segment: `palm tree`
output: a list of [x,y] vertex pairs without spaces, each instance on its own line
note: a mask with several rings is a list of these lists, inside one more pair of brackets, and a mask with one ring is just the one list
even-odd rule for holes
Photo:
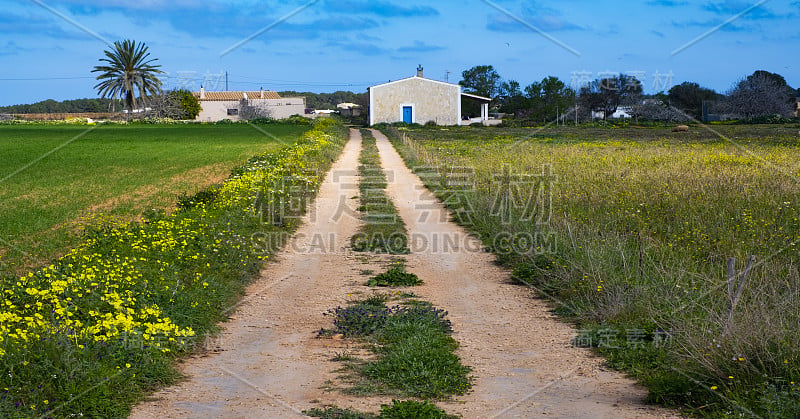
[[148,47],[143,43],[138,44],[132,40],[121,41],[115,41],[113,50],[104,51],[106,57],[99,60],[109,64],[96,66],[92,72],[102,72],[96,79],[101,81],[95,87],[103,98],[109,96],[113,99],[122,99],[124,95],[125,107],[130,111],[136,109],[136,90],[143,102],[148,95],[162,94],[161,82],[156,75],[164,72],[157,68],[162,66],[150,64],[158,59],[149,59]]

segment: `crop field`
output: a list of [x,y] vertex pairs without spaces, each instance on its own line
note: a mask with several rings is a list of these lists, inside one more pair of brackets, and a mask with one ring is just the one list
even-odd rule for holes
[[260,126],[236,125],[167,125],[95,126],[39,125],[0,125],[0,253],[0,276],[20,275],[35,267],[41,267],[76,242],[78,226],[86,216],[101,214],[124,220],[136,219],[146,211],[153,209],[163,210],[173,208],[181,193],[191,194],[225,178],[233,167],[243,163],[254,154],[272,151],[285,144],[291,144],[307,130],[308,126],[272,124]]
[[555,311],[578,324],[575,346],[593,347],[608,358],[609,364],[632,374],[648,387],[650,401],[677,406],[694,415],[792,417],[800,408],[800,126],[730,126],[693,127],[690,133],[673,133],[667,128],[549,128],[545,129],[389,127],[385,129],[408,162],[451,209],[456,219],[481,237],[503,263],[513,268],[515,280],[533,287],[551,300]]

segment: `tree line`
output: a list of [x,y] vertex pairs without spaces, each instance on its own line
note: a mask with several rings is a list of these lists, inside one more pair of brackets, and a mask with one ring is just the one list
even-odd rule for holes
[[[464,71],[460,83],[466,92],[490,98],[495,111],[513,116],[518,119],[534,122],[551,122],[559,119],[574,120],[608,119],[622,108],[629,117],[651,120],[684,121],[706,117],[713,113],[717,118],[732,119],[741,119],[765,116],[793,117],[800,89],[795,89],[788,85],[782,75],[760,70],[740,80],[725,94],[689,81],[674,86],[667,91],[649,95],[643,93],[642,82],[635,77],[624,74],[596,79],[581,86],[569,86],[556,77],[548,76],[523,88],[516,80],[504,80],[491,65],[480,65]],[[469,112],[475,112],[470,107],[464,107]]]
[[[0,113],[18,113],[22,114],[35,113],[94,113],[109,112],[111,108],[112,99],[104,98],[86,98],[60,101],[50,99],[30,104],[22,104],[7,106],[0,106]],[[121,105],[116,107],[121,109]]]

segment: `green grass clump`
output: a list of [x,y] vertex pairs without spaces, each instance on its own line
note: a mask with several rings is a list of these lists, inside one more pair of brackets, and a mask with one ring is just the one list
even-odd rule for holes
[[395,307],[385,325],[375,336],[379,345],[376,349],[379,359],[366,363],[362,369],[363,374],[370,379],[380,382],[409,396],[424,398],[440,398],[455,394],[463,394],[472,386],[468,377],[470,368],[462,365],[459,358],[454,352],[459,344],[449,335],[453,332],[450,322],[445,318],[447,313],[434,307],[427,302],[415,301],[412,305]]
[[[695,128],[681,136],[664,127],[635,128],[555,127],[538,129],[453,127],[446,130],[422,128],[386,131],[409,165],[429,168],[421,175],[427,186],[448,206],[455,218],[480,238],[513,273],[514,280],[534,288],[554,302],[555,311],[577,323],[581,335],[575,340],[607,356],[611,365],[629,372],[648,387],[651,401],[680,407],[690,413],[717,416],[733,413],[751,416],[792,417],[797,411],[800,377],[800,275],[797,249],[800,238],[800,194],[795,175],[800,172],[800,142],[795,124],[775,126],[736,125]],[[729,257],[736,258],[736,271],[741,273],[750,254],[757,257],[735,309],[729,315],[726,264]]]
[[359,209],[363,214],[364,225],[358,233],[351,238],[351,245],[353,250],[361,252],[370,252],[396,254],[405,254],[409,252],[407,245],[408,240],[405,225],[398,215],[395,207],[385,192],[386,185],[386,178],[381,166],[379,154],[375,139],[369,130],[362,129],[362,149],[359,168],[360,182],[360,205]]
[[373,301],[361,301],[327,312],[334,316],[334,329],[329,331],[323,330],[320,335],[342,334],[349,337],[358,337],[374,344],[373,350],[377,356],[377,360],[350,364],[365,379],[350,390],[356,393],[389,393],[412,397],[427,398],[442,398],[456,394],[464,394],[471,386],[469,375],[470,368],[461,364],[459,357],[454,352],[459,344],[451,337],[452,325],[446,318],[446,312],[422,301],[409,301],[405,304],[388,308],[384,305],[379,306]]
[[326,419],[375,419],[380,417],[373,414],[360,412],[349,409],[346,409],[333,406],[330,406],[323,409],[315,408],[304,410],[303,413],[308,416]]
[[405,266],[403,261],[397,261],[392,264],[387,271],[374,276],[369,279],[366,286],[377,287],[401,287],[421,285],[423,282],[416,274],[406,271]]
[[426,419],[453,419],[459,417],[454,415],[449,415],[443,410],[439,408],[433,403],[425,401],[421,402],[412,400],[401,401],[397,400],[392,400],[392,405],[382,405],[379,418],[392,419],[403,419],[407,418]]
[[405,401],[393,400],[391,405],[382,405],[381,410],[379,415],[359,412],[348,409],[344,409],[336,407],[328,407],[324,409],[315,408],[304,411],[303,413],[310,416],[328,419],[407,419],[411,418],[418,419],[454,419],[459,416],[449,415],[443,410],[439,408],[434,404],[426,401],[421,401],[407,400]]
[[[255,158],[218,188],[214,198],[186,206],[169,214],[152,212],[144,223],[106,222],[89,227],[80,244],[47,267],[17,278],[0,280],[0,377],[0,417],[54,416],[126,417],[131,407],[144,393],[174,380],[177,374],[173,364],[174,358],[203,346],[205,336],[215,331],[217,322],[223,320],[261,264],[297,224],[264,224],[252,199],[284,186],[283,178],[305,177],[301,167],[324,173],[339,153],[346,129],[327,122],[318,124],[294,144],[269,155]],[[308,189],[313,190],[323,177],[306,177]],[[294,201],[285,200],[287,215]]]

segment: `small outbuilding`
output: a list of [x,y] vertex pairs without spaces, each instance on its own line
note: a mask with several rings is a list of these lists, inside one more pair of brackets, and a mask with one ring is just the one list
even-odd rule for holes
[[389,82],[369,87],[369,125],[400,122],[424,124],[430,122],[440,125],[462,125],[462,121],[467,117],[467,123],[474,122],[469,120],[468,116],[462,114],[462,100],[475,101],[480,104],[480,123],[487,123],[490,98],[464,93],[460,85],[430,79],[423,77],[423,68],[419,65],[416,76]]

